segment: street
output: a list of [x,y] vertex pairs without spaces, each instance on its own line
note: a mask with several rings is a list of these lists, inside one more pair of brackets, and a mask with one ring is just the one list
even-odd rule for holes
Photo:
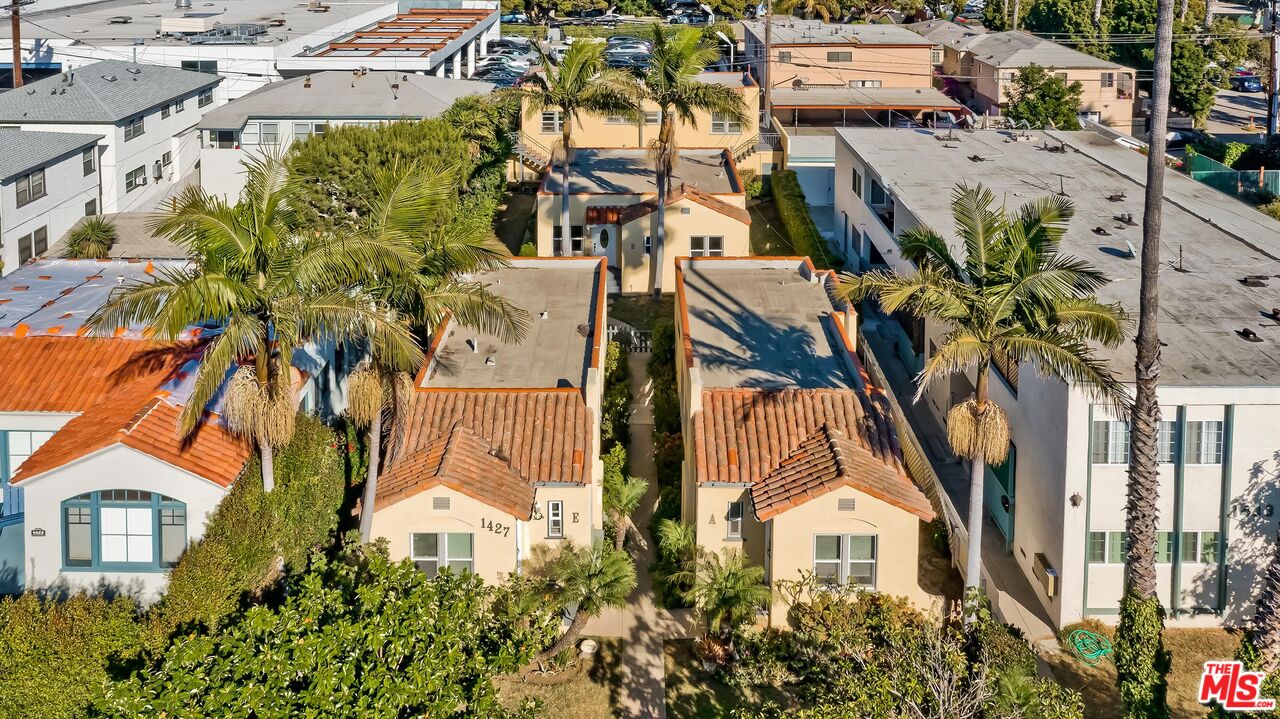
[[[1207,123],[1207,129],[1220,140],[1253,143],[1261,143],[1264,139],[1264,132],[1267,116],[1267,95],[1263,93],[1247,93],[1228,90],[1218,91],[1214,108],[1211,110]],[[1246,130],[1251,118],[1257,130]]]

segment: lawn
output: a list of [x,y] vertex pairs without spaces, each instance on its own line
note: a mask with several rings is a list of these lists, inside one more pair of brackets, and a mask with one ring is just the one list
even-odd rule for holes
[[599,649],[589,666],[576,671],[575,675],[562,684],[539,684],[536,679],[524,680],[519,676],[511,675],[496,678],[494,682],[500,693],[501,700],[507,707],[516,708],[531,700],[540,701],[542,708],[541,715],[547,717],[572,717],[576,719],[609,719],[617,715],[616,699],[623,642],[616,639],[597,639]]
[[614,319],[642,330],[650,330],[662,323],[670,323],[674,321],[674,293],[665,293],[656,305],[649,295],[622,295],[611,298],[608,313],[609,319]]
[[771,687],[740,689],[728,686],[711,673],[704,671],[692,648],[693,640],[666,641],[665,648],[666,686],[666,706],[668,716],[672,719],[712,719],[730,716],[735,709],[762,707],[771,702],[782,708],[792,709],[797,706],[795,699],[783,690]]
[[752,255],[775,256],[797,256],[773,200],[764,200],[750,207],[751,220],[750,235],[751,251]]
[[[1196,701],[1203,662],[1212,659],[1231,659],[1239,639],[1237,634],[1220,628],[1192,629],[1166,629],[1165,634],[1165,645],[1172,655],[1172,668],[1168,679],[1171,716],[1175,719],[1206,717],[1209,711]],[[1089,667],[1067,651],[1045,656],[1059,682],[1080,692],[1084,698],[1086,719],[1110,719],[1121,716],[1114,663],[1105,659],[1097,667]],[[1085,628],[1111,636],[1112,629],[1091,622]],[[1068,629],[1080,628],[1079,624]]]

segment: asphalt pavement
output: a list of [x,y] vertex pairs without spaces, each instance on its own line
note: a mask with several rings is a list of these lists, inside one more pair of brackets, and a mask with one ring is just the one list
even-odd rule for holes
[[[1220,90],[1216,97],[1214,107],[1211,111],[1207,123],[1207,130],[1221,140],[1251,143],[1260,143],[1264,141],[1268,102],[1266,93],[1247,93],[1228,90]],[[1251,119],[1255,128],[1248,127]]]

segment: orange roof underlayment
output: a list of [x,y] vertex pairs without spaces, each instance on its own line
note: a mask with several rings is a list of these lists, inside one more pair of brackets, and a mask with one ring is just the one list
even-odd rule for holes
[[327,48],[316,55],[350,55],[357,51],[362,56],[427,56],[451,42],[492,14],[492,10],[445,9],[441,8],[414,8],[410,12],[399,14],[395,18],[377,23],[375,27],[329,43]]

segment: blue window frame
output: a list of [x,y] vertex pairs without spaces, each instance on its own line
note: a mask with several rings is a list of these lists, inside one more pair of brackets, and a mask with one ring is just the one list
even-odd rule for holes
[[187,545],[186,504],[160,494],[141,490],[114,489],[82,494],[64,501],[62,505],[63,569],[86,569],[132,571],[163,571],[175,565]]

